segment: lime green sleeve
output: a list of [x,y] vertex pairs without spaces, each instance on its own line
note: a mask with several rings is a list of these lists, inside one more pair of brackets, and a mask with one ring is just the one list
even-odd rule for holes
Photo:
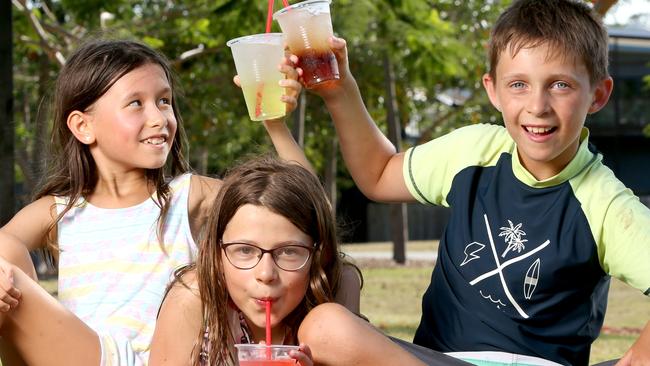
[[403,169],[403,174],[407,187],[412,195],[420,202],[438,205],[448,206],[447,195],[451,189],[454,177],[462,170],[470,166],[494,166],[503,152],[513,152],[514,144],[504,127],[497,125],[479,124],[461,128],[421,145],[408,149],[405,154]]
[[598,253],[601,266],[606,273],[650,295],[650,209],[641,203],[637,197],[617,179],[612,171],[602,164],[595,164],[579,178],[572,181],[575,195],[581,203],[583,211],[586,216],[598,248]]

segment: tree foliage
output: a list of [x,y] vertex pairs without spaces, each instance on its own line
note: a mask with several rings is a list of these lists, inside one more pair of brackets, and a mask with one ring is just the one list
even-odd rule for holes
[[[246,154],[268,150],[270,145],[260,124],[249,121],[241,92],[231,81],[236,70],[226,40],[243,35],[264,32],[267,2],[256,0],[185,0],[179,1],[145,0],[80,0],[38,1],[14,0],[14,43],[17,152],[21,175],[28,189],[37,183],[46,144],[50,111],[47,107],[54,80],[67,55],[84,40],[96,36],[139,39],[164,53],[171,60],[183,86],[183,95],[180,106],[189,138],[191,164],[200,172],[219,175],[238,158]],[[464,124],[486,121],[494,116],[479,86],[480,75],[485,72],[484,49],[491,24],[506,3],[492,0],[333,0],[332,16],[335,33],[348,41],[351,69],[358,82],[370,113],[383,129],[386,122],[384,78],[382,56],[388,54],[395,70],[397,102],[407,144],[432,137]],[[335,136],[328,113],[318,97],[308,94],[305,120],[305,151],[321,173],[331,157],[332,141]],[[350,180],[339,163],[339,182],[343,187],[351,185]],[[280,31],[275,23],[273,31]]]

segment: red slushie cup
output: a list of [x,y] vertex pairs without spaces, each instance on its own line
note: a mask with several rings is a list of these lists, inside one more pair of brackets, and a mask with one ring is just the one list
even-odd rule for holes
[[239,365],[242,366],[296,366],[296,361],[289,356],[289,350],[298,350],[299,346],[283,345],[275,345],[253,344],[235,344],[237,350]]
[[298,65],[303,71],[303,77],[306,88],[311,88],[317,84],[339,79],[339,72],[336,58],[329,45],[328,40],[333,34],[329,5],[332,0],[308,0],[290,6],[276,12],[273,16],[279,23],[287,43],[291,52],[299,57]]

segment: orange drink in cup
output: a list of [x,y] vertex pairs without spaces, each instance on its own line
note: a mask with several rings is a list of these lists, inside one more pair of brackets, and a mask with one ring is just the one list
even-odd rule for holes
[[249,344],[235,344],[237,351],[239,363],[240,366],[296,366],[296,361],[289,356],[289,350],[298,350],[299,346],[281,345]]
[[338,65],[335,56],[330,48],[328,40],[333,34],[330,13],[330,0],[308,0],[288,6],[274,13],[273,18],[278,21],[290,50],[294,54],[298,56],[299,60],[297,66],[303,70],[303,77],[306,88],[310,88],[318,84],[339,79]]
[[277,68],[284,56],[284,50],[283,37],[281,33],[262,33],[236,38],[227,42],[227,46],[231,48],[237,72],[240,78],[241,86],[251,121],[259,121],[283,117],[286,113],[286,104],[280,100],[284,93],[284,89],[279,86],[279,81],[285,77]]

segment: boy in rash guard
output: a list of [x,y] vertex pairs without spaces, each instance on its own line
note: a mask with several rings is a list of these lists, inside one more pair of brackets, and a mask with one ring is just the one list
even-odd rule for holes
[[[490,70],[482,80],[492,104],[502,113],[505,126],[480,124],[463,128],[399,154],[374,123],[365,107],[355,80],[348,70],[345,40],[332,37],[330,41],[339,63],[342,78],[337,83],[311,89],[323,98],[337,128],[343,156],[356,184],[370,199],[388,202],[412,201],[452,207],[452,215],[440,244],[438,260],[422,303],[422,317],[413,343],[435,350],[447,352],[476,364],[507,365],[515,363],[588,365],[591,343],[598,337],[604,318],[610,277],[615,277],[650,295],[650,210],[603,165],[601,156],[589,142],[589,131],[583,126],[587,115],[599,111],[609,99],[614,84],[607,71],[608,36],[601,20],[583,0],[518,0],[499,17],[492,32],[489,47]],[[650,325],[646,325],[637,341],[623,357],[618,365],[650,363]]]

